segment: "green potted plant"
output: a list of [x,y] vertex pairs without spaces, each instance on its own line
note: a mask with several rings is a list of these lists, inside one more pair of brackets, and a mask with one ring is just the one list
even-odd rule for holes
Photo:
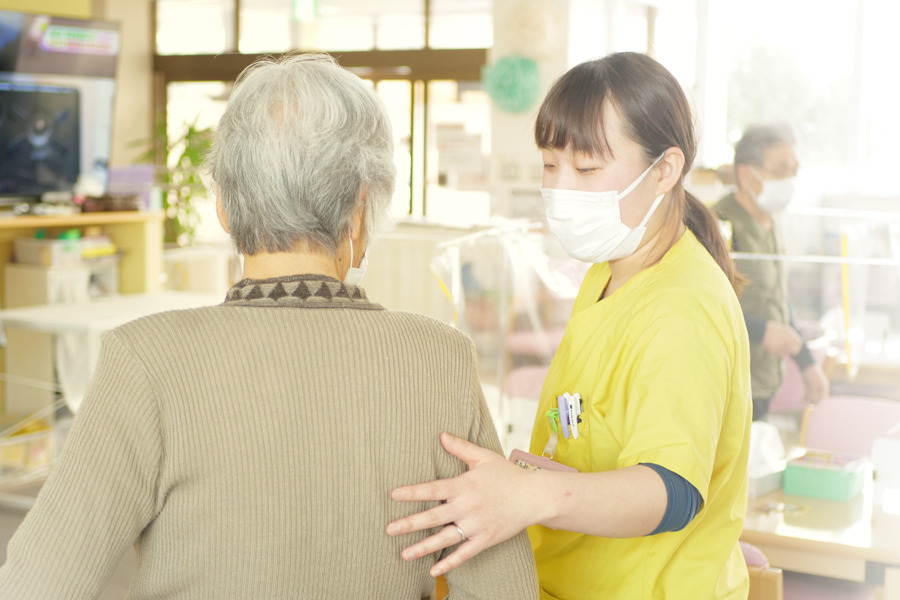
[[186,124],[181,135],[176,140],[169,140],[164,124],[157,128],[156,143],[141,156],[142,161],[155,163],[158,167],[158,178],[162,194],[162,207],[166,216],[164,228],[164,244],[184,246],[192,244],[199,221],[199,213],[194,203],[195,198],[206,196],[207,190],[200,176],[200,166],[211,146],[212,132],[210,128],[198,128],[196,118],[193,123]]

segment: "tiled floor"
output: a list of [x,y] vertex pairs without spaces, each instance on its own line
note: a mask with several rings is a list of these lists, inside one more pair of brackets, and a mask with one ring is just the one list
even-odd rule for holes
[[[121,600],[126,598],[130,582],[136,569],[136,556],[134,550],[129,550],[122,560],[119,566],[107,584],[102,593],[98,596],[98,600]],[[0,502],[0,563],[5,563],[6,557],[7,544],[26,514],[26,510],[5,505]]]

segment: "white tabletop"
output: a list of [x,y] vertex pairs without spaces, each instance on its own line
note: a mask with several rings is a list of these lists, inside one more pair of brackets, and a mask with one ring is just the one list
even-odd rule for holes
[[785,494],[780,490],[750,500],[741,539],[759,547],[766,555],[772,566],[794,571],[860,582],[869,580],[870,571],[884,570],[884,582],[870,581],[883,588],[883,598],[892,600],[900,598],[900,515],[887,513],[879,506],[873,505],[873,485],[869,471],[861,494],[845,502]]
[[5,310],[0,311],[0,323],[5,327],[15,327],[51,333],[89,333],[108,330],[140,317],[170,310],[193,308],[221,304],[224,300],[224,296],[188,292],[167,291],[155,293],[118,295],[100,298],[88,302],[45,305]]

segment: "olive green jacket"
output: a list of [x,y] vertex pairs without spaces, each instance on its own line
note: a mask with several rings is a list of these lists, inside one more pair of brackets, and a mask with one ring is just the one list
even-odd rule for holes
[[[736,259],[736,264],[741,273],[750,280],[742,292],[739,299],[747,324],[751,344],[751,387],[753,398],[770,398],[775,394],[782,380],[782,365],[781,358],[765,350],[761,343],[767,321],[790,324],[790,316],[786,295],[786,285],[783,261],[774,259]],[[713,208],[721,219],[731,224],[731,247],[735,252],[774,255],[783,254],[784,246],[781,229],[775,220],[769,230],[753,218],[731,193],[720,200]]]

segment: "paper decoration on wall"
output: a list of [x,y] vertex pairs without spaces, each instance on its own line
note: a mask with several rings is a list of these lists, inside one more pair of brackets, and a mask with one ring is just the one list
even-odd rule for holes
[[493,66],[487,65],[482,68],[482,82],[490,98],[502,110],[514,113],[520,113],[526,111],[533,105],[539,94],[539,80],[537,64],[534,60],[520,55],[513,54],[500,58]]
[[561,27],[558,3],[553,0],[518,0],[510,5],[504,24],[503,30],[506,44],[511,51],[535,59],[549,58],[560,53]]

